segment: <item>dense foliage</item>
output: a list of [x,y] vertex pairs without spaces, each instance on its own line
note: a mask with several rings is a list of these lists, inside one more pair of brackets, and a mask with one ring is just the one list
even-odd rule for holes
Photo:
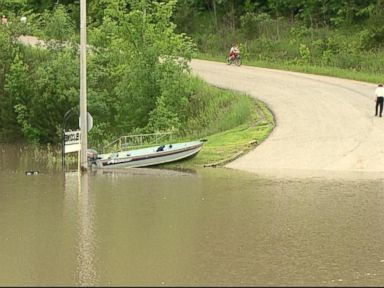
[[[204,83],[190,76],[187,62],[195,51],[195,46],[186,35],[175,32],[175,26],[171,21],[176,1],[159,2],[133,1],[100,1],[103,8],[102,18],[88,27],[88,41],[90,45],[88,56],[88,109],[95,120],[90,136],[91,142],[96,143],[131,133],[148,133],[160,131],[173,131],[185,136],[206,134],[223,130],[242,123],[250,117],[250,111],[246,109],[235,117],[226,111],[249,106],[249,99],[245,97],[239,100],[233,93],[205,88]],[[42,10],[51,7],[48,1],[32,2],[24,1],[26,6],[42,13],[30,12],[28,24],[18,22],[16,15],[21,13],[16,9],[13,14],[9,12],[9,24],[0,26],[0,102],[0,139],[7,141],[16,139],[42,143],[47,142],[60,143],[60,138],[63,127],[63,116],[69,109],[76,108],[79,102],[79,66],[77,25],[68,12],[68,7],[61,5],[54,5],[52,10]],[[46,40],[45,47],[38,48],[25,46],[17,41],[19,35],[31,32]],[[78,122],[76,112],[67,128],[76,128]],[[13,2],[9,2],[7,7],[11,7]]]
[[195,42],[202,54],[221,55],[228,53],[229,48],[233,42],[239,42],[244,58],[254,63],[258,61],[286,65],[301,65],[339,68],[370,73],[383,73],[384,39],[384,1],[376,0],[247,0],[221,0],[199,1],[179,0],[177,12],[174,17],[178,27],[178,31],[187,33]]
[[[219,55],[222,59],[233,42],[239,42],[245,60],[253,60],[300,65],[331,67],[374,73],[384,72],[382,59],[384,55],[384,1],[376,0],[161,0],[157,1],[141,0],[88,0],[88,41],[91,46],[88,58],[88,109],[96,121],[90,135],[91,141],[99,141],[130,133],[174,130],[184,135],[200,135],[231,128],[249,118],[247,99],[222,91],[212,90],[190,76],[186,62],[196,50],[206,54]],[[78,38],[79,22],[79,0],[0,0],[0,13],[8,16],[9,24],[0,26],[0,140],[26,140],[34,142],[59,142],[64,112],[78,106],[79,84]],[[46,48],[37,49],[19,44],[16,39],[23,34],[30,34],[46,40]],[[27,23],[22,23],[18,20],[22,15],[27,16]],[[77,118],[72,117],[72,126],[77,126]],[[220,113],[220,109],[236,113]]]

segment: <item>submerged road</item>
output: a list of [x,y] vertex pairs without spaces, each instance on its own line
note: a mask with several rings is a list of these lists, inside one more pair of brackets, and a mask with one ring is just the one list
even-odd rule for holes
[[222,63],[200,60],[194,60],[190,63],[194,73],[210,84],[220,87],[244,92],[263,101],[268,105],[275,115],[276,127],[269,137],[252,151],[227,165],[226,167],[262,174],[301,177],[332,176],[339,175],[384,177],[384,118],[374,117],[374,92],[376,85],[357,81],[276,70],[243,66],[239,67]]

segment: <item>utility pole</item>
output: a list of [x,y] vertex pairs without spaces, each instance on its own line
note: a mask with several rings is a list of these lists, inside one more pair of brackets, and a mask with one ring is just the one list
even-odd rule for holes
[[87,171],[88,167],[87,156],[87,93],[87,77],[86,58],[87,39],[86,28],[86,0],[80,0],[80,120],[81,140],[80,163],[80,167],[82,171]]

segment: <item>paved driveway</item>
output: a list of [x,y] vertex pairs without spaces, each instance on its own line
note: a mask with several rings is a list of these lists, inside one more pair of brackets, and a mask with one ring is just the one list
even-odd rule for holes
[[265,102],[275,114],[276,127],[269,138],[251,152],[227,165],[227,167],[263,174],[302,177],[333,176],[338,175],[350,177],[384,177],[384,118],[374,117],[374,91],[377,85],[362,82],[276,70],[243,66],[237,67],[215,62],[199,60],[192,60],[191,65],[194,72],[209,83],[219,87],[242,91]]

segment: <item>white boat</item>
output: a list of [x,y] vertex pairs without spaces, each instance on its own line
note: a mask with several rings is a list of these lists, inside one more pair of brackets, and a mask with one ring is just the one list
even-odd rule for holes
[[139,149],[103,154],[89,153],[90,157],[89,158],[92,166],[96,166],[98,168],[103,168],[142,167],[153,166],[166,163],[177,161],[195,156],[201,149],[206,140],[198,140],[200,141],[195,141],[163,145]]

